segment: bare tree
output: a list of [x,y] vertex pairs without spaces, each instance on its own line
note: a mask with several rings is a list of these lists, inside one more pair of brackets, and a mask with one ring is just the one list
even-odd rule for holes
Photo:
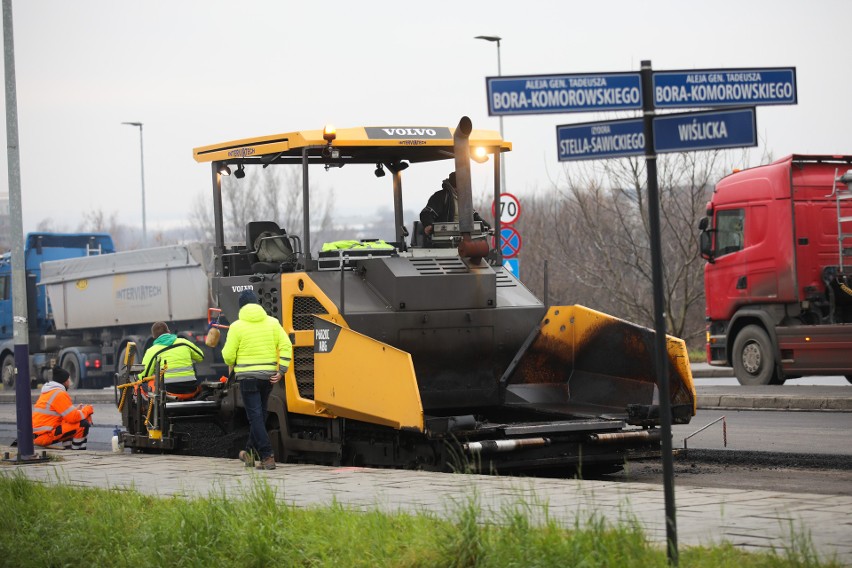
[[[290,233],[300,233],[303,224],[302,203],[302,185],[301,170],[299,166],[278,166],[265,169],[256,168],[246,169],[246,175],[242,180],[231,176],[223,177],[222,190],[224,234],[226,242],[241,243],[245,240],[245,226],[248,221],[273,220]],[[190,214],[190,221],[197,239],[208,241],[214,240],[214,228],[211,199],[208,192],[198,194]],[[317,230],[318,239],[322,237],[322,231],[331,229],[331,205],[333,201],[333,190],[329,190],[323,197],[318,197],[313,191],[310,205],[313,219],[320,219],[319,225],[312,228]]]
[[60,223],[56,221],[50,217],[46,217],[39,221],[36,226],[35,230],[38,232],[66,232],[68,229],[64,223]]
[[[628,159],[572,164],[565,168],[566,184],[555,189],[556,197],[537,195],[525,201],[522,231],[525,236],[526,282],[533,287],[543,288],[543,262],[547,261],[549,296],[557,303],[580,303],[650,327],[653,322],[652,282],[646,177],[644,159]],[[698,253],[697,228],[714,183],[729,171],[733,163],[747,163],[747,154],[713,151],[665,155],[658,158],[658,173],[664,277],[664,308],[668,333],[690,340],[703,334],[703,261]]]
[[117,250],[132,250],[148,246],[161,246],[178,242],[174,238],[162,231],[157,231],[149,236],[147,246],[143,242],[141,230],[135,226],[126,225],[118,221],[118,210],[108,214],[101,209],[95,209],[83,213],[83,216],[77,227],[77,232],[98,232],[110,234]]

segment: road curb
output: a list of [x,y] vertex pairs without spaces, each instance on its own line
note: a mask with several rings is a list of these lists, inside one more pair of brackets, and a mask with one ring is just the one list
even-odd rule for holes
[[[70,391],[73,404],[111,403],[115,403],[115,395],[112,389],[103,391],[86,391],[80,392]],[[14,392],[2,392],[0,395],[0,404],[15,404],[16,397]],[[31,391],[32,404],[36,402],[40,394],[40,390],[36,389]]]
[[852,397],[840,396],[811,397],[807,396],[781,395],[737,395],[715,394],[699,394],[697,398],[697,408],[702,409],[760,410],[839,411],[852,411]]

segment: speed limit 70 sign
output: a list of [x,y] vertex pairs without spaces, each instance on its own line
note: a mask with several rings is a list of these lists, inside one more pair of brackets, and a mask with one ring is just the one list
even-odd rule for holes
[[[517,197],[509,193],[500,193],[499,210],[499,217],[501,225],[506,225],[515,223],[518,219],[520,215],[521,209],[520,203]],[[493,204],[492,207],[492,213],[495,217],[498,215]]]

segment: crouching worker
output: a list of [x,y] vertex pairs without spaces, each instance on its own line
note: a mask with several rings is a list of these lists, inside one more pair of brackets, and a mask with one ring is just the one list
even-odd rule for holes
[[87,435],[92,422],[93,406],[80,404],[75,407],[70,396],[67,391],[70,386],[70,374],[60,367],[56,366],[52,370],[53,378],[44,385],[35,406],[32,416],[34,444],[39,446],[46,447],[56,443],[61,443],[64,449],[83,450],[87,449]]
[[[166,322],[157,322],[152,325],[151,334],[155,339],[152,345],[146,351],[142,360],[143,372],[142,377],[150,377],[154,375],[157,362],[162,366],[166,365],[164,376],[165,389],[168,394],[182,400],[192,399],[199,391],[193,364],[203,360],[204,354],[198,346],[170,332]],[[145,384],[148,391],[152,390],[154,385],[154,378]]]

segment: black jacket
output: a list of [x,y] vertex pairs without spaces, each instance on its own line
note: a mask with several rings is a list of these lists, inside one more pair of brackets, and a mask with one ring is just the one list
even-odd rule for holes
[[[420,214],[420,220],[424,228],[432,225],[437,222],[451,222],[455,216],[455,201],[452,196],[452,188],[448,180],[444,180],[441,190],[433,194]],[[483,230],[490,230],[490,225],[475,211],[473,213],[474,220],[482,222]]]

